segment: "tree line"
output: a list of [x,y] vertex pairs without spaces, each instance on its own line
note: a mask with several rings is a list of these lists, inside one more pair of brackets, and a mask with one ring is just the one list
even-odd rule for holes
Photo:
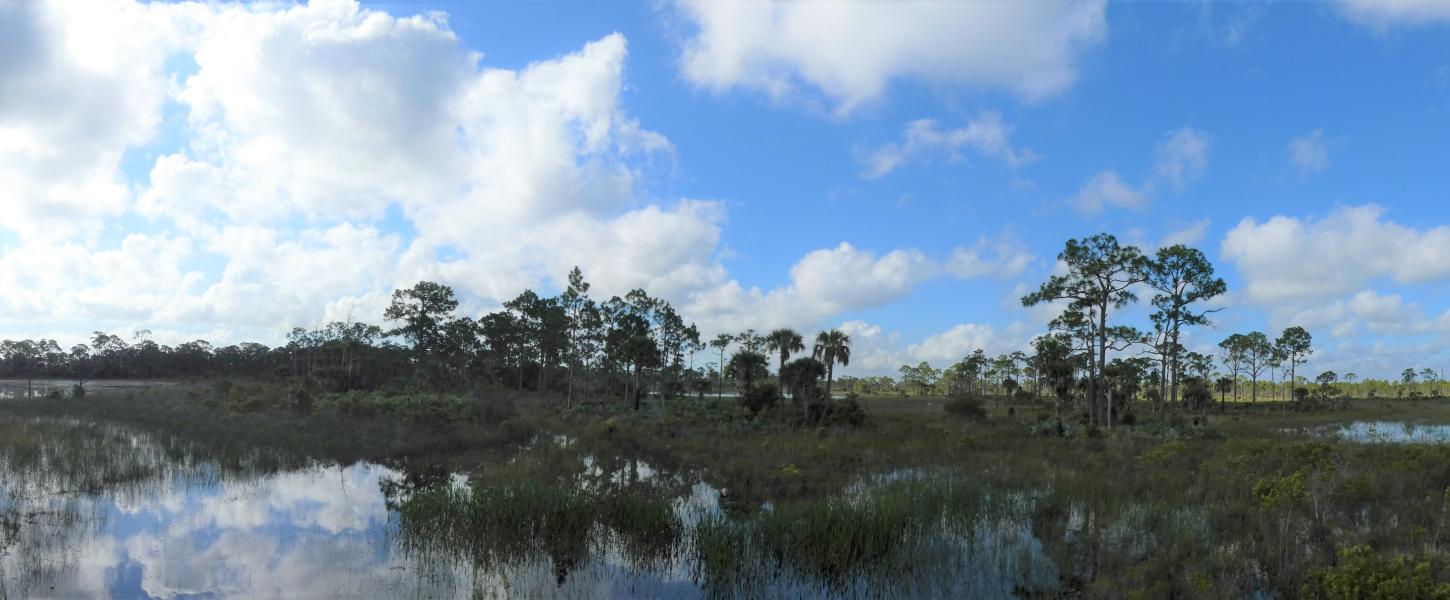
[[[395,291],[382,317],[392,328],[357,322],[334,322],[317,329],[294,328],[281,346],[252,343],[215,346],[201,339],[172,346],[156,344],[144,330],[127,339],[102,332],[66,351],[52,340],[0,341],[0,377],[70,377],[82,384],[92,378],[160,378],[226,375],[301,377],[338,392],[403,386],[441,391],[483,386],[559,394],[568,402],[604,395],[630,399],[637,408],[642,398],[731,393],[756,412],[786,398],[802,409],[822,410],[835,395],[836,367],[850,365],[851,339],[843,331],[827,329],[809,340],[791,329],[721,333],[708,340],[668,302],[639,289],[603,300],[594,299],[580,269],[574,268],[562,293],[548,298],[528,289],[495,311],[474,319],[458,313],[459,299],[448,286],[426,281]],[[1051,305],[1058,313],[1027,348],[992,357],[979,349],[941,370],[925,362],[900,367],[898,379],[882,376],[845,378],[845,390],[858,393],[896,392],[1057,400],[1057,411],[1080,409],[1093,424],[1111,424],[1121,419],[1131,401],[1145,397],[1158,413],[1175,404],[1202,411],[1218,391],[1220,402],[1238,398],[1245,383],[1250,401],[1257,401],[1264,377],[1277,400],[1279,372],[1287,376],[1289,398],[1295,398],[1302,379],[1296,370],[1313,354],[1311,334],[1300,326],[1289,327],[1273,340],[1263,332],[1232,333],[1220,342],[1214,356],[1188,350],[1183,343],[1190,328],[1209,326],[1227,286],[1202,251],[1178,244],[1148,254],[1105,233],[1067,241],[1058,259],[1065,268],[1020,299],[1024,307]],[[1150,293],[1149,330],[1117,323],[1121,311],[1139,301],[1139,293]],[[1399,392],[1403,396],[1414,382],[1439,382],[1434,370],[1406,370]],[[1356,375],[1325,372],[1314,380],[1321,386],[1355,384]],[[705,351],[715,362],[697,365],[696,358]]]
[[[164,378],[220,376],[299,377],[332,391],[368,390],[391,386],[444,391],[486,386],[561,394],[568,403],[599,395],[629,398],[637,409],[645,396],[671,398],[712,391],[722,397],[728,381],[733,393],[757,411],[785,397],[819,415],[831,393],[836,367],[850,363],[850,338],[838,330],[822,331],[807,352],[803,335],[787,328],[762,335],[750,330],[736,334],[719,334],[706,345],[697,329],[668,302],[639,289],[601,301],[589,296],[590,285],[577,267],[570,272],[566,289],[551,298],[526,290],[497,310],[475,319],[458,313],[459,301],[451,287],[427,280],[394,292],[382,316],[392,329],[359,322],[334,322],[317,329],[293,328],[283,345],[271,347],[256,342],[217,347],[201,339],[168,347],[154,342],[145,330],[128,338],[97,331],[89,341],[64,350],[53,340],[0,341],[0,377],[17,378],[63,377],[76,379],[78,389],[93,378]],[[695,365],[695,356],[708,347],[719,352],[720,363]],[[773,382],[769,367],[777,367]]]

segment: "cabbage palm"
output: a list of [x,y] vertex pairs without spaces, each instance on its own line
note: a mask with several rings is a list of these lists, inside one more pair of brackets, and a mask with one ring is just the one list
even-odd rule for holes
[[789,328],[781,328],[772,331],[766,337],[767,347],[779,354],[779,367],[777,373],[782,373],[791,353],[804,351],[803,339],[800,334]]
[[743,393],[753,388],[756,380],[768,377],[768,359],[765,355],[747,350],[741,349],[732,356],[724,373],[740,382]]
[[828,402],[832,397],[831,393],[834,367],[837,362],[844,366],[849,365],[850,351],[850,339],[848,335],[837,329],[828,330],[817,334],[812,356],[826,364],[827,377],[825,396]]

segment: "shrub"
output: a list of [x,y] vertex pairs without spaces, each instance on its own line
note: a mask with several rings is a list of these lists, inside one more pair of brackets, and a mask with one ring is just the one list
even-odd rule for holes
[[505,395],[491,397],[484,395],[481,391],[475,390],[473,394],[473,401],[478,407],[479,420],[486,424],[498,424],[513,418],[518,412],[511,396]]
[[1389,557],[1379,555],[1368,545],[1360,545],[1340,550],[1340,563],[1332,567],[1313,568],[1301,590],[1301,597],[1319,600],[1380,599],[1450,599],[1450,584],[1437,581],[1432,572],[1431,562],[1427,559],[1412,561],[1404,555]]
[[764,384],[747,388],[739,398],[740,404],[750,411],[752,416],[758,415],[761,411],[774,405],[777,401],[780,395],[778,388],[773,384]]
[[854,427],[858,427],[865,423],[865,412],[859,401],[849,397],[831,403],[826,413],[826,424],[831,425],[848,425]]
[[78,383],[72,387],[71,394],[72,398],[81,398],[85,397],[86,393],[85,387],[82,384]]
[[955,416],[972,420],[984,420],[987,416],[983,401],[979,398],[968,396],[957,396],[946,401],[943,406],[944,410],[948,413]]

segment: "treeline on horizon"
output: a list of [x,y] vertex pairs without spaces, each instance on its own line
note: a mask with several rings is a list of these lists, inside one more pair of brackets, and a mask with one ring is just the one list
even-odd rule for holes
[[[668,303],[639,289],[599,302],[588,295],[590,287],[576,266],[559,296],[543,297],[528,289],[498,310],[475,319],[457,314],[458,300],[449,286],[425,281],[395,292],[383,316],[393,329],[359,322],[334,322],[313,330],[294,328],[280,347],[251,342],[217,347],[201,339],[168,347],[150,340],[148,332],[138,332],[130,342],[117,335],[96,331],[90,342],[63,349],[53,340],[0,340],[0,376],[11,378],[72,377],[81,384],[95,378],[301,377],[331,391],[403,388],[448,391],[484,386],[560,394],[570,401],[602,394],[638,400],[648,394],[668,398],[722,391],[728,379],[754,412],[787,396],[799,403],[818,403],[832,397],[835,365],[849,365],[851,339],[839,330],[820,331],[807,351],[806,338],[791,329],[718,335],[708,341]],[[1228,290],[1201,251],[1178,244],[1148,255],[1107,233],[1069,241],[1058,257],[1068,268],[1021,299],[1024,306],[1051,303],[1062,311],[1031,344],[1031,352],[1016,351],[992,358],[979,349],[943,370],[925,363],[901,366],[900,377],[843,377],[841,388],[856,393],[905,393],[1003,397],[1026,400],[1056,399],[1059,411],[1078,407],[1091,423],[1119,422],[1133,400],[1146,398],[1160,411],[1176,403],[1202,412],[1217,391],[1220,401],[1243,394],[1256,401],[1265,378],[1273,398],[1304,400],[1357,390],[1439,395],[1440,376],[1432,369],[1406,369],[1398,382],[1359,379],[1355,374],[1322,373],[1311,381],[1296,370],[1312,353],[1312,336],[1303,327],[1290,327],[1275,339],[1261,332],[1235,333],[1222,340],[1214,357],[1185,349],[1182,341],[1188,328],[1206,326],[1220,309],[1210,303]],[[1151,290],[1151,331],[1113,323],[1113,316],[1139,299],[1136,290]],[[695,356],[709,347],[719,362],[695,365]]]

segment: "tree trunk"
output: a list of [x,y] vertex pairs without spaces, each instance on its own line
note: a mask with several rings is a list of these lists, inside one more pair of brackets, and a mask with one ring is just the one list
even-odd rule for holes
[[1178,355],[1180,351],[1178,326],[1176,320],[1171,326],[1173,330],[1171,344],[1169,348],[1171,355],[1171,364],[1169,376],[1171,377],[1171,387],[1170,402],[1175,403],[1178,401],[1178,382],[1180,367]]
[[[1106,361],[1107,340],[1106,321],[1107,305],[1103,302],[1099,315],[1099,323],[1098,372],[1092,380],[1091,390],[1094,406],[1098,404],[1098,398],[1102,387],[1098,381],[1103,375],[1103,367]],[[1110,400],[1106,407],[1106,426],[1111,429],[1113,414]]]

